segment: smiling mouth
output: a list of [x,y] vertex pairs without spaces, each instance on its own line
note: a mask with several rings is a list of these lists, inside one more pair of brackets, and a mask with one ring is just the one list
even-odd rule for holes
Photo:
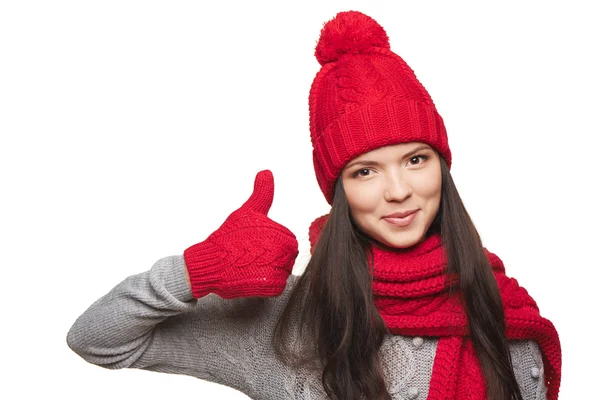
[[403,218],[418,211],[418,209],[412,209],[414,210],[410,210],[402,212],[396,212],[385,216],[382,218]]
[[403,217],[384,217],[383,219],[387,222],[393,225],[402,227],[410,225],[412,221],[416,218],[418,210],[416,211],[411,213]]

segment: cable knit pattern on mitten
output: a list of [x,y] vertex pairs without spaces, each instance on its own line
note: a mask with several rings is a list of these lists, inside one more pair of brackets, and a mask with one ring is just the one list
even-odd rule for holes
[[257,296],[266,297],[280,295],[292,270],[293,264],[298,252],[298,243],[295,236],[290,230],[268,218],[267,214],[272,203],[274,190],[273,176],[269,170],[258,172],[255,180],[254,191],[248,200],[228,217],[223,224],[204,241],[190,247],[183,252],[194,297],[199,298],[211,293],[215,293],[224,298],[250,297]]

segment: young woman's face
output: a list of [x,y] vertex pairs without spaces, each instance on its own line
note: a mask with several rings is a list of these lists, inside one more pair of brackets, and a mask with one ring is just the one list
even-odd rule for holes
[[[440,159],[438,153],[425,143],[411,142],[382,147],[363,154],[348,162],[341,173],[344,189],[350,208],[353,219],[364,233],[381,243],[392,248],[405,248],[417,244],[423,240],[438,211],[441,197],[441,176]],[[410,212],[411,216],[392,215],[398,213],[405,214]]]

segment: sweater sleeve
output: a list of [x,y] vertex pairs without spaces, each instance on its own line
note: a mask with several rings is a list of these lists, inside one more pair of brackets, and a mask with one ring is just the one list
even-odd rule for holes
[[[105,368],[114,369],[129,367],[149,367],[169,364],[176,369],[188,370],[199,361],[195,359],[195,342],[184,322],[186,313],[194,309],[197,302],[192,296],[185,274],[185,265],[182,256],[173,256],[159,259],[149,271],[128,277],[91,305],[75,322],[67,334],[67,343],[71,349],[87,361]],[[202,370],[201,366],[195,368]]]
[[226,385],[248,393],[256,387],[255,376],[261,372],[261,355],[268,353],[272,331],[283,307],[291,284],[280,297],[227,299],[211,294],[196,300],[186,279],[186,268],[183,256],[170,256],[158,260],[150,270],[127,278],[90,306],[75,322],[67,334],[67,343],[72,350],[89,362],[108,369],[136,368],[168,373],[183,374]]

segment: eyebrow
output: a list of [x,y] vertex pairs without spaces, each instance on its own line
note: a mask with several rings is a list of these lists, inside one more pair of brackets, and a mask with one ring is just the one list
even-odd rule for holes
[[[356,165],[375,166],[381,165],[380,164],[380,163],[376,161],[368,160],[360,160],[349,163],[344,169],[346,170]],[[427,145],[420,145],[409,152],[403,155],[401,159],[405,159],[411,156],[420,151],[425,150],[431,150],[431,147]]]

